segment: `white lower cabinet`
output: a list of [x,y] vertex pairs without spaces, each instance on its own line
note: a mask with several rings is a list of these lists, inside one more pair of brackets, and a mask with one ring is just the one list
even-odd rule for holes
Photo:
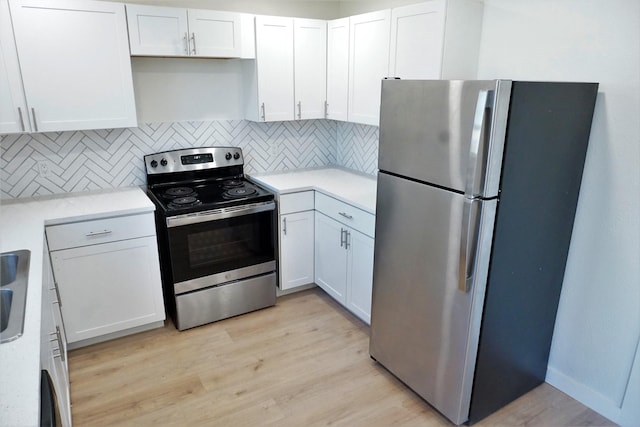
[[41,317],[41,369],[46,370],[51,379],[60,416],[61,425],[65,427],[71,426],[71,412],[66,337],[61,315],[58,294],[53,276],[51,264],[45,241],[45,250],[43,258],[42,306]]
[[316,193],[315,233],[315,283],[369,325],[370,320],[374,250],[374,238],[362,232],[373,235],[374,216],[366,212],[320,193]]
[[89,344],[155,326],[165,319],[156,239],[153,230],[153,214],[149,213],[46,227],[54,273],[61,300],[61,308],[69,344],[76,343],[73,347]]
[[280,289],[285,290],[311,283],[314,281],[313,247],[314,237],[314,211],[305,211],[285,215],[281,215],[281,231],[280,235],[281,239],[281,274]]
[[314,279],[314,199],[313,190],[303,192],[283,195],[279,197],[280,216],[279,231],[280,239],[280,277],[279,286],[282,291],[313,283]]

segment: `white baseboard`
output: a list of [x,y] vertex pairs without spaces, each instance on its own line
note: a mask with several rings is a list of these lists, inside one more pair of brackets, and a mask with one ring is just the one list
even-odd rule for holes
[[545,380],[548,383],[593,410],[612,421],[616,423],[620,423],[621,413],[621,409],[618,403],[597,392],[581,383],[576,381],[570,377],[551,367],[548,367]]

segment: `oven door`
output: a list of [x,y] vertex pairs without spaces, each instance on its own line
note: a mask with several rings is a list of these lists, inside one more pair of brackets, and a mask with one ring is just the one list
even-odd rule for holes
[[275,201],[266,202],[183,215],[167,218],[169,248],[175,293],[179,294],[211,286],[275,271],[276,267]]

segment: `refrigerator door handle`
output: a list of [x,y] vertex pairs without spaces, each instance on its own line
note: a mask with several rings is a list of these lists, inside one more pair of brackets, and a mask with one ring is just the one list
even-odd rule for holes
[[465,199],[463,209],[463,219],[460,246],[459,279],[458,289],[462,292],[468,293],[473,282],[476,262],[479,234],[479,220],[481,216],[481,200],[475,199]]
[[478,161],[481,139],[486,133],[485,131],[484,133],[486,112],[488,105],[490,90],[480,90],[478,94],[471,138],[469,151],[469,155],[465,189],[465,195],[467,198],[474,197],[476,189],[474,185],[477,177]]

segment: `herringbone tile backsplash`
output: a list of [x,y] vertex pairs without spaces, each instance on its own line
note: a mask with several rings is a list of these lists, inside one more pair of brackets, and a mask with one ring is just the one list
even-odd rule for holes
[[298,168],[338,165],[374,175],[377,169],[378,127],[322,120],[263,123],[240,120],[236,121],[186,122],[144,124],[134,128],[13,135],[0,136],[0,170],[1,198],[19,198],[43,195],[139,185],[146,184],[143,155],[173,149],[204,146],[237,146],[242,148],[245,156],[245,169],[246,173],[280,171]]

